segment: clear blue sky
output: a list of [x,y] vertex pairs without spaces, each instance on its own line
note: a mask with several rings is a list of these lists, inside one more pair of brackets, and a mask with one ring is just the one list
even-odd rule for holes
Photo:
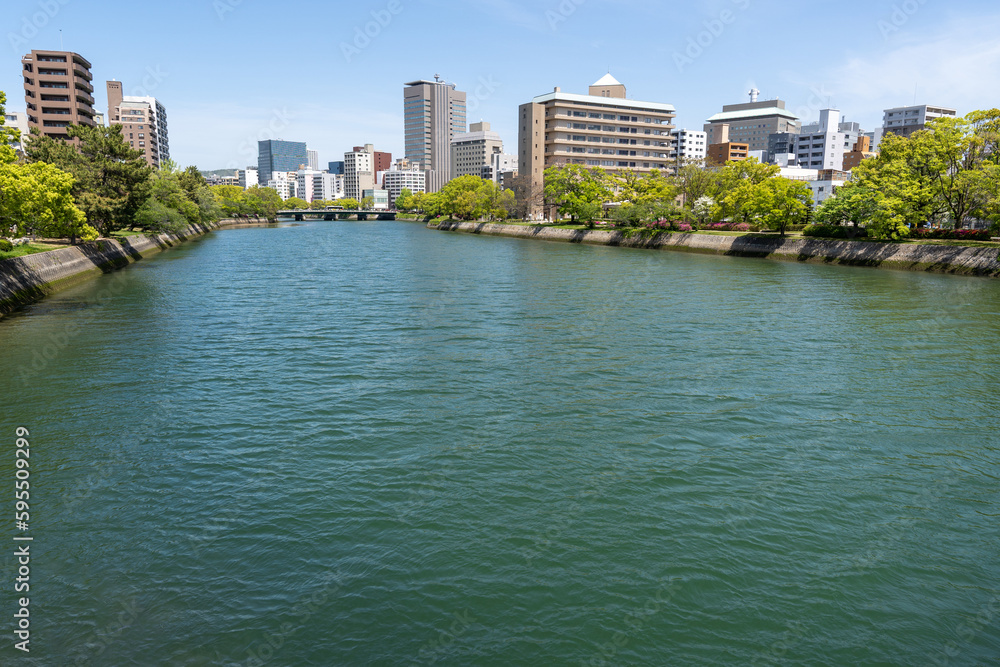
[[[579,93],[609,70],[626,86],[630,98],[674,104],[678,126],[697,129],[724,104],[745,101],[750,87],[784,100],[807,121],[831,105],[869,130],[881,124],[882,109],[916,102],[952,106],[960,112],[1000,106],[1000,8],[995,0],[847,0],[836,2],[757,0],[706,0],[697,4],[648,0],[491,0],[464,2],[449,0],[378,0],[351,3],[308,1],[285,5],[248,0],[178,0],[163,3],[68,0],[7,0],[3,19],[5,51],[0,70],[0,89],[8,93],[8,110],[24,110],[19,57],[32,49],[60,49],[60,28],[65,49],[77,52],[92,61],[97,107],[107,110],[105,80],[123,80],[126,94],[151,94],[162,100],[168,110],[171,154],[178,163],[207,169],[255,165],[258,137],[305,141],[319,152],[323,164],[366,142],[402,156],[402,83],[439,74],[470,94],[470,121],[489,120],[515,153],[517,106],[556,87]],[[375,37],[355,39],[366,27]]]

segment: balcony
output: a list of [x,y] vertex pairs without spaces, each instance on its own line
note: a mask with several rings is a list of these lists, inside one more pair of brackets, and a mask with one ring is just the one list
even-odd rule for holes
[[92,106],[95,103],[95,99],[90,95],[77,89],[76,94],[76,99],[79,101],[84,102]]
[[87,80],[80,77],[74,77],[74,82],[77,88],[85,90],[89,93],[93,93],[94,87]]
[[82,68],[78,65],[74,65],[74,73],[76,77],[82,78],[88,81],[92,81],[92,75],[86,70]]

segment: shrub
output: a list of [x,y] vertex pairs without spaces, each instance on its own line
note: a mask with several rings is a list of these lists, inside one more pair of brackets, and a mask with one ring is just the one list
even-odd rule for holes
[[0,239],[0,252],[9,252],[13,250],[14,246],[12,242],[6,239]]
[[93,227],[87,224],[83,224],[79,231],[79,237],[81,241],[86,242],[96,240],[99,236],[98,231]]
[[919,239],[945,239],[968,240],[980,240],[989,241],[991,236],[990,230],[981,230],[961,229],[957,230],[920,228],[922,229],[910,229],[910,238]]
[[841,225],[835,225],[824,223],[814,223],[806,226],[802,231],[802,235],[810,237],[835,238],[863,238],[867,236],[867,230],[863,228],[851,228]]

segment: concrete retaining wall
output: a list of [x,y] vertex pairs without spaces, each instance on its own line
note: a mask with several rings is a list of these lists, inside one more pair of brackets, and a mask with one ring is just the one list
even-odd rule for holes
[[118,270],[142,258],[218,228],[254,225],[267,223],[249,223],[245,220],[223,220],[210,225],[193,225],[176,234],[164,234],[128,237],[124,241],[102,240],[71,247],[15,258],[0,260],[0,317],[19,307],[35,301],[55,291],[66,288],[98,275]]
[[621,232],[602,230],[573,230],[490,223],[448,222],[437,224],[439,230],[590,244],[672,250],[713,254],[891,268],[996,277],[1000,277],[1000,248],[886,243],[860,241],[782,238],[775,236],[733,236],[679,233],[666,233],[644,239],[637,235],[627,239]]

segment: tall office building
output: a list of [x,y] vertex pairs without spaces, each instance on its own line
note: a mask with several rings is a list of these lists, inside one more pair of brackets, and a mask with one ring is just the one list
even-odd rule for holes
[[425,170],[427,181],[425,190],[429,193],[437,192],[451,177],[451,142],[455,136],[466,132],[466,93],[457,90],[455,85],[442,82],[436,74],[434,81],[420,80],[404,84],[404,121],[405,157]]
[[29,128],[37,128],[42,135],[69,141],[66,127],[72,124],[94,126],[94,104],[92,79],[90,62],[74,52],[33,50],[21,58],[27,116]]
[[[750,103],[723,105],[723,111],[708,118],[703,128],[709,145],[729,142],[744,143],[748,145],[750,151],[768,150],[769,135],[777,133],[798,133],[801,125],[798,116],[785,108],[785,102],[780,99],[757,101],[758,91],[754,90],[750,92]],[[727,139],[721,137],[723,124],[728,126]]]
[[318,151],[307,149],[307,168],[315,171],[319,171],[319,156]]
[[[608,74],[589,87],[587,95],[564,93],[557,86],[554,92],[539,96],[519,107],[519,177],[528,179],[532,191],[539,191],[543,185],[543,173],[546,168],[558,165],[575,164],[587,167],[600,167],[612,173],[629,170],[642,173],[670,167],[669,156],[672,145],[671,133],[675,110],[674,105],[627,99],[625,86]],[[530,213],[535,217],[540,212],[536,210]]]
[[167,118],[165,106],[152,96],[123,96],[122,81],[107,81],[107,90],[109,109],[109,125],[120,125],[125,139],[132,148],[143,153],[148,164],[154,168],[159,168],[160,164],[170,159]]
[[279,140],[266,140],[258,142],[259,149],[258,158],[258,177],[260,186],[266,186],[274,172],[297,172],[302,167],[308,165],[309,160],[305,142],[294,142]]

